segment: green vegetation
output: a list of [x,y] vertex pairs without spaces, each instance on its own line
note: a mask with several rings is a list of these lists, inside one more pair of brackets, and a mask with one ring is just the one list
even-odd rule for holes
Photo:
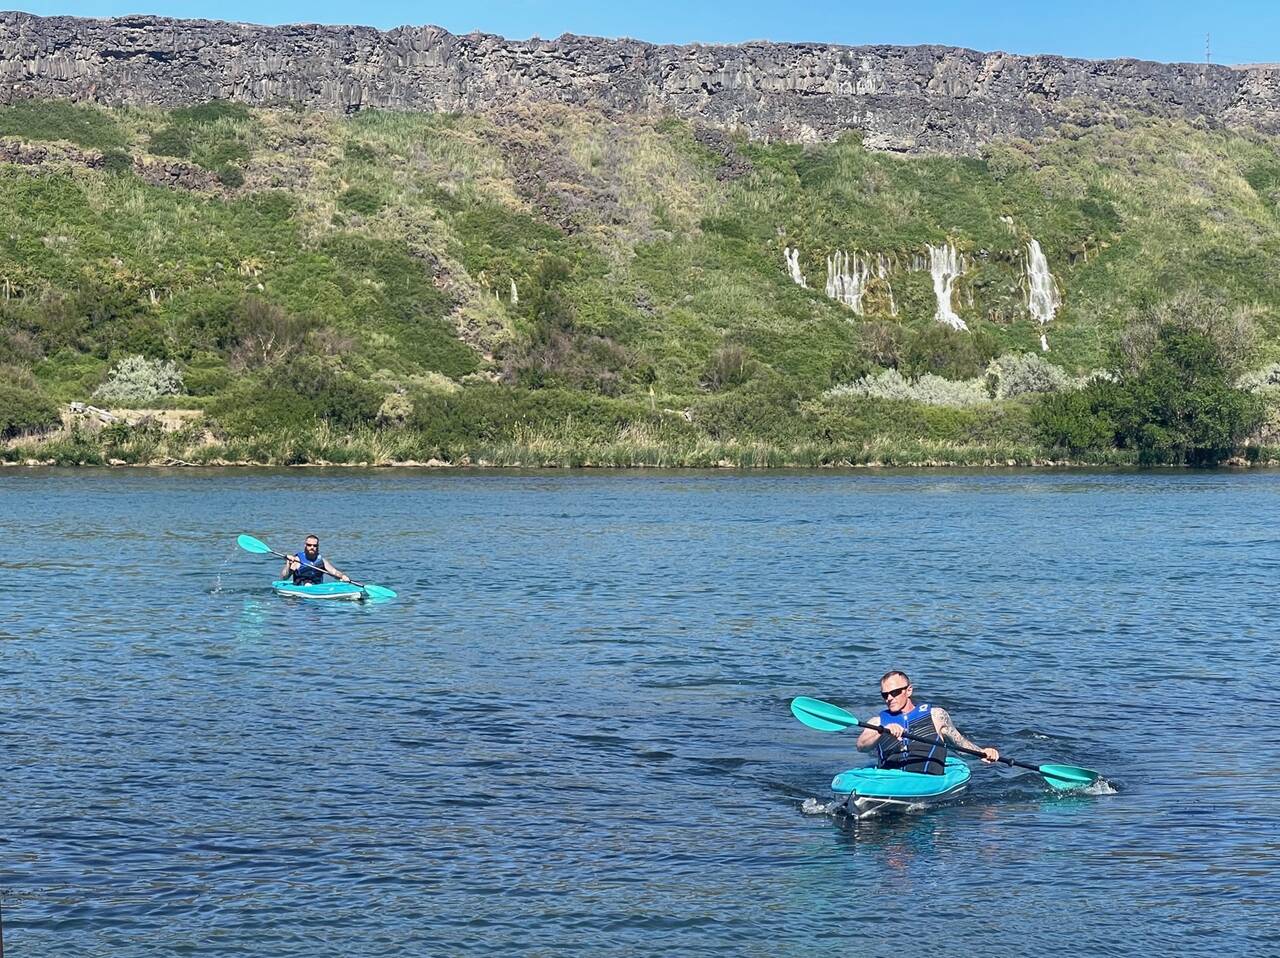
[[1096,381],[1079,392],[1044,397],[1035,411],[1035,421],[1041,440],[1050,445],[1064,447],[1076,454],[1112,448],[1134,449],[1143,464],[1217,465],[1232,455],[1265,418],[1261,398],[1232,386],[1228,366],[1218,346],[1207,333],[1169,323],[1159,326],[1151,351],[1143,357],[1139,366],[1115,382]]
[[109,114],[95,108],[54,101],[27,101],[0,107],[0,137],[15,137],[29,141],[64,141],[86,148],[104,152],[122,149],[127,142],[121,128]]
[[59,423],[60,419],[56,405],[37,391],[0,383],[0,438],[7,439],[51,428]]
[[240,166],[249,159],[249,143],[257,132],[250,109],[238,104],[214,102],[172,111],[167,124],[153,131],[149,137],[147,150],[154,155],[191,159],[200,166],[215,173],[224,185],[235,187],[243,185],[244,179]]
[[[1116,127],[1067,128],[1041,143],[994,143],[981,158],[909,158],[869,152],[855,135],[821,147],[740,142],[732,177],[681,121],[601,117],[567,107],[521,106],[499,118],[369,113],[343,118],[219,103],[168,111],[33,102],[0,107],[0,136],[48,146],[46,158],[0,165],[0,363],[12,385],[0,390],[0,454],[10,461],[486,462],[495,464],[800,465],[1071,461],[1212,464],[1237,455],[1262,456],[1280,400],[1267,372],[1250,393],[1234,385],[1280,361],[1280,141],[1146,118]],[[59,404],[75,401],[200,410],[204,417],[169,433],[155,425],[60,427]],[[1027,243],[1040,242],[1064,296],[1043,355],[1026,304]],[[840,250],[877,256],[859,315],[822,294],[827,257]],[[947,242],[966,260],[952,303],[969,330],[939,325],[926,247]],[[149,171],[176,165],[199,175],[176,185]],[[798,249],[804,289],[784,269],[783,248]]]

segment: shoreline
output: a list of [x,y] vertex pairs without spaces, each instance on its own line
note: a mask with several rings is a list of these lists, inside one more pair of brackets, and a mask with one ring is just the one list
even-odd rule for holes
[[1054,471],[1080,469],[1112,471],[1135,470],[1166,470],[1211,471],[1215,469],[1242,471],[1280,468],[1280,458],[1250,461],[1237,457],[1214,467],[1197,467],[1179,463],[1143,464],[1128,462],[1055,459],[966,461],[960,460],[930,460],[895,462],[854,462],[846,460],[816,464],[799,462],[756,464],[725,461],[708,464],[672,463],[526,462],[466,462],[430,461],[336,462],[323,460],[298,463],[218,459],[202,462],[172,459],[131,462],[121,460],[68,462],[51,459],[44,460],[0,461],[0,469],[171,469],[194,470],[238,469],[307,469],[465,471],[483,472],[509,470],[561,472],[574,470],[607,471],[700,472],[746,471],[761,472],[784,471],[923,470],[941,469]]

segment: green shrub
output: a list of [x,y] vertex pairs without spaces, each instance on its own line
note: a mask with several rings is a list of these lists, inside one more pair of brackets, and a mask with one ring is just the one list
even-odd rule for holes
[[190,158],[192,150],[192,131],[187,127],[175,125],[169,125],[151,134],[148,141],[147,151],[154,155],[182,158]]
[[1143,462],[1181,462],[1197,466],[1212,466],[1231,456],[1262,420],[1264,413],[1261,398],[1232,386],[1222,349],[1207,333],[1172,324],[1159,327],[1155,349],[1139,372],[1123,379],[1115,388],[1107,390],[1110,400],[1108,411],[1116,425],[1116,437],[1122,446],[1138,449]]
[[383,397],[380,390],[357,376],[337,370],[331,365],[314,357],[303,357],[290,363],[272,377],[275,382],[310,404],[316,418],[346,430],[375,424]]
[[116,122],[107,114],[93,106],[73,104],[56,100],[33,100],[0,107],[0,135],[47,141],[68,141],[82,147],[106,152],[121,149],[125,144],[125,138]]
[[46,442],[39,448],[39,454],[44,458],[51,459],[56,465],[101,465],[106,461],[96,436],[90,435],[79,429],[75,429],[69,435]]
[[58,426],[61,421],[58,405],[50,399],[37,391],[8,384],[0,383],[0,439],[9,439],[23,434],[44,431]]
[[807,441],[813,438],[813,429],[799,414],[800,396],[793,384],[775,375],[761,377],[738,389],[723,393],[698,403],[693,410],[693,421],[716,440],[745,442],[760,440],[781,443]]
[[214,102],[193,107],[175,110],[170,113],[170,123],[150,135],[148,149],[152,154],[190,159],[202,167],[215,173],[223,184],[236,188],[243,184],[243,173],[235,166],[249,159],[249,149],[245,138],[253,120],[252,112],[240,104]]
[[252,111],[246,106],[237,102],[215,100],[193,106],[173,110],[170,115],[175,121],[197,125],[213,124],[221,120],[245,121],[252,117]]
[[64,348],[35,364],[34,371],[46,391],[56,398],[67,400],[84,400],[102,381],[109,367],[105,361],[89,354],[79,353],[70,348]]
[[361,188],[353,187],[347,189],[338,196],[337,203],[339,208],[364,215],[373,215],[380,211],[386,204],[385,200],[375,193]]
[[411,398],[403,393],[397,392],[391,392],[384,397],[377,415],[377,422],[378,426],[396,428],[404,426],[413,412],[414,404]]
[[910,340],[903,351],[900,368],[908,377],[915,378],[929,373],[949,379],[960,380],[973,379],[983,374],[989,362],[1000,353],[999,341],[984,331],[966,332],[935,323]]
[[364,380],[339,370],[318,357],[301,357],[271,371],[269,380],[257,382],[242,382],[210,404],[207,411],[231,436],[247,437],[308,427],[322,421],[345,431],[376,424],[383,397],[381,391]]
[[1183,324],[1167,323],[1157,329],[1151,352],[1137,369],[1131,369],[1116,382],[1094,382],[1081,391],[1045,396],[1036,404],[1034,417],[1038,434],[1045,444],[1074,451],[1099,449],[1114,445],[1137,451],[1140,463],[1173,463],[1200,466],[1214,466],[1237,451],[1265,415],[1260,397],[1232,386],[1223,347],[1207,333]]
[[233,188],[237,188],[243,185],[245,181],[244,173],[238,168],[228,165],[222,165],[215,171],[219,182],[228,187]]
[[640,424],[673,437],[693,435],[686,422],[654,411],[644,404],[559,389],[529,390],[482,384],[449,394],[427,393],[416,397],[407,428],[417,434],[421,457],[456,458],[482,444],[511,441],[528,434],[543,435],[552,434],[567,445],[582,446],[616,441],[622,430]]
[[918,440],[956,444],[1030,444],[1035,440],[1028,408],[1017,402],[992,402],[964,407],[929,405],[906,399],[850,396],[846,395],[804,404],[805,440],[844,445],[889,441]]
[[229,340],[222,344],[229,347],[233,361],[250,369],[261,369],[282,363],[301,352],[308,334],[316,325],[310,318],[294,315],[282,307],[252,294],[244,298],[233,308],[230,322],[223,330]]
[[111,173],[118,174],[130,172],[134,166],[131,155],[123,150],[109,150],[104,153],[104,169]]
[[1032,408],[1032,419],[1037,438],[1045,446],[1077,453],[1111,448],[1115,441],[1115,427],[1106,411],[1106,403],[1102,394],[1107,387],[1093,386],[1081,391],[1043,395]]
[[745,346],[735,343],[728,343],[718,348],[712,353],[702,378],[702,383],[714,393],[740,386],[747,382],[755,371],[756,364]]
[[224,390],[232,384],[234,377],[226,362],[219,356],[207,353],[194,357],[187,365],[183,374],[183,380],[188,394],[194,396],[211,396]]
[[314,410],[309,403],[287,390],[272,384],[241,380],[206,406],[211,430],[218,439],[250,438],[283,431],[307,428],[316,423]]

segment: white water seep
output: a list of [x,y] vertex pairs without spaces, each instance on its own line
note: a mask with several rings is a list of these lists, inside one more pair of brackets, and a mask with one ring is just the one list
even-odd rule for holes
[[1061,302],[1056,282],[1048,267],[1047,261],[1037,240],[1031,239],[1027,247],[1028,310],[1040,329],[1040,342],[1042,351],[1049,351],[1049,346],[1047,341],[1046,326],[1052,321]]
[[827,277],[825,290],[827,296],[849,307],[858,315],[864,315],[866,311],[864,300],[873,278],[879,283],[887,295],[890,315],[897,315],[897,308],[889,278],[892,264],[889,258],[883,254],[862,253],[855,251],[852,255],[844,251],[838,251],[827,258]]
[[888,257],[883,254],[877,254],[877,278],[882,281],[887,294],[889,305],[889,311],[891,316],[898,316],[898,311],[894,297],[892,287],[888,280],[891,264]]
[[871,274],[869,262],[856,252],[851,259],[847,252],[838,251],[827,258],[827,277],[825,290],[828,297],[838,301],[849,307],[858,315],[862,315],[864,311],[862,302]]
[[965,321],[956,313],[952,304],[952,299],[956,280],[964,273],[964,259],[950,242],[936,247],[931,245],[927,247],[930,255],[929,268],[937,301],[935,320],[958,330],[968,330]]
[[800,268],[799,261],[800,252],[798,248],[785,247],[784,250],[784,258],[788,272],[794,283],[804,288],[807,288],[807,282]]

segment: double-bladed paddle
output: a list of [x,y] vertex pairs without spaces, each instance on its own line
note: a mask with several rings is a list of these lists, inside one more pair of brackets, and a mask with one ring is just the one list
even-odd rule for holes
[[[797,697],[791,701],[791,711],[803,724],[821,731],[841,731],[848,727],[881,728],[878,724],[863,723],[843,708],[809,697]],[[1066,765],[1049,764],[1036,766],[1001,756],[997,762],[1035,771],[1042,775],[1047,783],[1055,789],[1062,790],[1077,788],[1093,783],[1101,777],[1099,773],[1088,769]],[[980,757],[985,757],[981,751],[949,743],[948,747],[960,752]],[[934,740],[904,732],[904,738],[931,744]]]
[[[244,550],[254,554],[265,555],[273,555],[286,560],[292,557],[273,550],[263,542],[247,534],[240,534],[237,539],[237,544]],[[397,593],[391,589],[377,585],[371,585],[358,582],[352,579],[347,579],[351,583],[364,591],[366,595],[372,598],[397,598]],[[316,569],[327,574],[327,570],[302,560],[303,565]]]

